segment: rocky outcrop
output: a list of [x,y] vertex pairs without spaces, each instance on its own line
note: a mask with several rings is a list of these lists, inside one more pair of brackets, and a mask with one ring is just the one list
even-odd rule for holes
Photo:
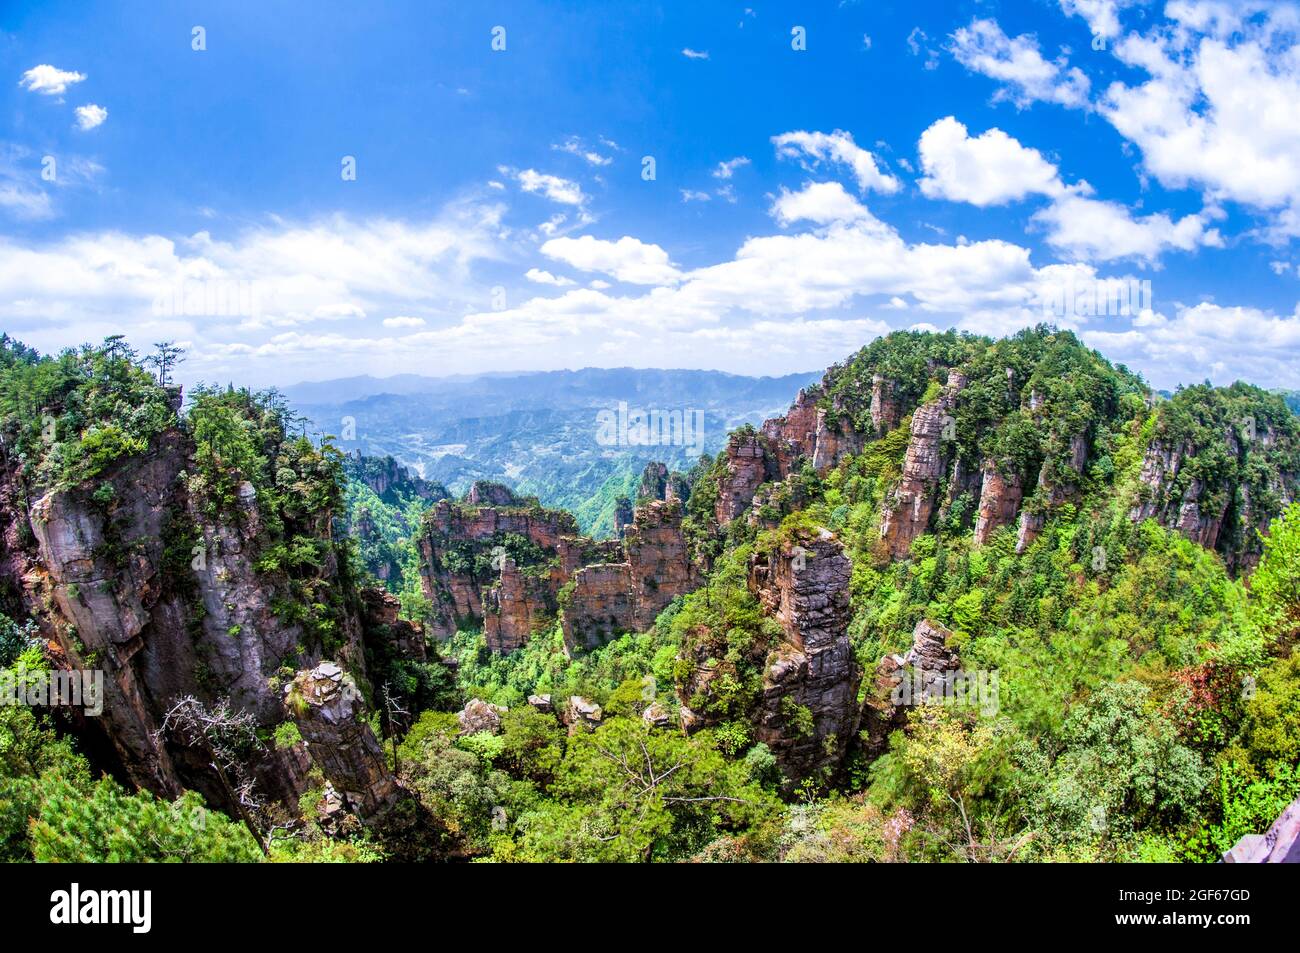
[[309,670],[301,671],[285,689],[285,703],[300,731],[313,761],[343,799],[346,806],[364,821],[374,818],[396,802],[400,794],[396,779],[388,767],[379,743],[364,717],[364,703],[353,679],[334,663],[326,661]]
[[[558,611],[557,595],[567,578],[565,563],[581,555],[576,520],[567,512],[528,506],[464,506],[443,499],[426,514],[418,546],[421,556],[421,579],[425,595],[433,604],[430,627],[433,635],[445,639],[460,628],[487,627],[488,606],[497,616],[493,637],[500,646],[523,644],[539,620]],[[526,539],[539,561],[527,566],[516,564],[506,551],[507,536]],[[534,578],[521,579],[518,573]]]
[[682,531],[680,510],[670,501],[653,501],[637,507],[624,541],[625,559],[617,563],[599,563],[576,569],[564,606],[562,626],[566,648],[570,652],[598,647],[621,633],[645,631],[674,598],[693,590],[699,583],[697,570],[690,558]]
[[467,504],[471,506],[488,506],[507,507],[519,505],[520,502],[511,489],[503,484],[489,481],[475,481],[471,486],[466,498]]
[[787,414],[764,422],[761,432],[771,450],[775,465],[775,476],[783,478],[796,471],[803,461],[811,464],[820,474],[835,466],[846,456],[861,451],[865,441],[854,429],[852,415],[838,398],[832,399],[829,410],[822,406],[825,391],[819,387],[800,391]]
[[1038,538],[1049,514],[1066,502],[1076,499],[1079,493],[1078,487],[1088,458],[1088,444],[1085,434],[1076,434],[1070,437],[1065,452],[1061,454],[1049,452],[1041,467],[1033,500],[1022,510],[1018,528],[1016,552],[1023,553]]
[[357,452],[347,459],[345,466],[349,478],[365,484],[379,497],[389,499],[395,491],[406,491],[419,498],[432,501],[446,497],[449,493],[441,484],[423,479],[391,456],[377,457],[366,457]]
[[982,469],[982,478],[974,540],[976,546],[983,546],[995,530],[1014,523],[1021,504],[1023,488],[1020,476],[1013,471],[1005,472],[994,460],[985,460]]
[[[355,586],[340,566],[335,546],[321,546],[310,580],[266,565],[265,554],[281,539],[251,482],[238,483],[235,507],[221,516],[192,492],[185,476],[196,471],[188,435],[177,428],[163,431],[145,452],[117,459],[87,484],[40,489],[29,485],[21,467],[0,449],[0,584],[6,612],[35,619],[58,667],[104,671],[103,714],[77,722],[99,766],[163,797],[175,797],[183,787],[197,790],[214,806],[237,814],[227,786],[213,772],[210,755],[163,728],[167,714],[182,699],[210,709],[225,703],[266,731],[284,720],[281,683],[297,669],[314,667],[327,652],[363,682],[372,646],[386,657],[425,658],[420,628],[399,618],[396,599]],[[306,773],[293,757],[269,747],[251,752],[240,772],[256,781],[260,798],[291,803],[306,783]],[[276,513],[275,523],[296,536],[331,540],[332,511]],[[327,595],[330,630],[303,625],[295,585],[309,584]]]
[[601,706],[581,696],[574,695],[569,698],[566,705],[561,714],[561,720],[569,729],[570,735],[577,732],[595,730],[603,721],[603,712]]
[[412,621],[400,618],[401,606],[399,598],[384,590],[373,588],[365,588],[360,591],[366,633],[374,633],[390,646],[394,654],[401,658],[424,662],[428,657],[422,626]]
[[553,621],[557,605],[557,593],[550,576],[525,575],[508,555],[500,559],[499,577],[495,585],[483,590],[482,597],[485,640],[491,650],[499,654],[509,654],[526,643],[534,632]]
[[666,500],[669,483],[669,472],[667,466],[660,462],[650,462],[645,467],[642,473],[637,492],[637,498],[638,502],[645,500]]
[[824,530],[767,554],[755,554],[749,566],[748,588],[780,626],[784,638],[768,648],[759,707],[755,717],[755,738],[770,748],[791,783],[826,769],[836,769],[858,727],[857,691],[861,675],[848,636],[849,606],[848,589],[851,567],[836,537]]
[[914,628],[911,647],[903,656],[887,655],[877,665],[875,681],[865,700],[862,713],[863,745],[868,756],[874,758],[885,752],[889,734],[905,726],[908,709],[929,699],[943,697],[945,683],[960,667],[957,650],[951,645],[952,631],[927,619],[921,619]]
[[725,468],[719,480],[718,495],[715,507],[715,518],[719,526],[725,526],[743,513],[750,504],[756,491],[768,478],[768,467],[762,439],[755,435],[736,432],[730,436],[726,450]]
[[901,481],[893,492],[883,515],[880,535],[891,556],[896,559],[904,558],[909,554],[912,542],[928,530],[935,506],[939,483],[944,470],[943,441],[952,437],[953,416],[958,395],[965,385],[965,377],[955,370],[949,372],[947,385],[941,395],[918,408],[912,416],[909,442],[904,461]]
[[679,509],[671,503],[655,501],[637,508],[633,523],[626,536],[625,547],[636,600],[636,632],[651,627],[657,615],[675,598],[693,590],[699,583],[697,570],[690,558],[682,528],[682,518]]
[[632,521],[634,509],[631,499],[625,496],[621,496],[616,499],[613,517],[613,525],[616,536],[621,540],[624,536],[626,528]]
[[462,734],[469,735],[484,733],[496,734],[500,731],[501,717],[507,709],[478,699],[470,699],[457,716]]
[[895,397],[893,383],[878,373],[872,376],[872,392],[870,412],[874,437],[880,437],[897,427],[902,417],[901,405]]

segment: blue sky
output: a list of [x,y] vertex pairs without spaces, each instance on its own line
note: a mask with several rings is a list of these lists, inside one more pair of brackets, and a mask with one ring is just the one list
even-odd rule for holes
[[[139,346],[174,338],[190,350],[183,378],[269,384],[352,375],[613,366],[707,367],[752,374],[819,369],[893,327],[956,327],[997,335],[1050,319],[1164,387],[1207,379],[1299,387],[1300,55],[1295,4],[1047,0],[1012,3],[386,3],[378,11],[343,2],[51,5],[8,0],[0,18],[0,212],[0,327],[46,351],[122,332]],[[1126,313],[1092,314],[1088,304],[1132,282],[1151,282]]]

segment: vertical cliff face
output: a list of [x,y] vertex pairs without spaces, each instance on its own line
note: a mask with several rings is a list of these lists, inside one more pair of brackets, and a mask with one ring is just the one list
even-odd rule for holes
[[681,722],[689,732],[727,721],[744,720],[751,725],[753,737],[771,749],[791,789],[806,777],[822,783],[835,773],[854,738],[859,718],[857,692],[861,676],[848,636],[850,564],[839,541],[826,529],[795,531],[752,555],[746,570],[746,586],[763,614],[762,626],[738,639],[729,625],[701,626],[689,633],[679,658],[676,692],[681,703]]
[[[167,796],[178,795],[183,783],[171,754],[156,737],[160,705],[167,699],[196,691],[198,651],[185,626],[190,617],[183,593],[167,584],[163,574],[165,538],[171,513],[185,512],[184,494],[177,478],[185,460],[183,442],[177,433],[166,434],[155,453],[128,459],[104,475],[98,486],[112,486],[111,500],[101,505],[90,486],[47,492],[19,511],[14,537],[31,539],[29,547],[11,549],[6,560],[10,590],[21,594],[27,612],[37,619],[45,636],[56,642],[71,668],[101,668],[105,673],[105,699],[101,724],[131,781]],[[16,491],[23,477],[11,470]]]
[[[942,683],[960,668],[958,653],[951,643],[953,632],[929,619],[921,619],[914,627],[911,646],[904,656],[887,655],[877,665],[875,683],[868,692],[862,715],[864,748],[874,758],[887,750],[889,733],[906,726],[908,708],[943,695]],[[904,693],[898,690],[909,677],[912,681]]]
[[325,661],[311,669],[299,672],[285,688],[285,706],[292,713],[312,760],[345,802],[345,806],[363,820],[373,819],[394,803],[400,794],[396,778],[389,769],[378,741],[364,718],[364,703],[354,680],[333,662]]
[[967,382],[963,374],[952,370],[942,394],[919,407],[912,416],[909,442],[903,466],[902,478],[886,505],[879,535],[893,558],[906,558],[913,541],[927,531],[936,503],[939,484],[944,471],[944,451],[945,429],[950,429],[957,398]]
[[1023,490],[1020,476],[1014,472],[1004,473],[1002,467],[994,460],[985,460],[982,469],[982,479],[974,541],[976,547],[985,544],[994,531],[1015,521],[1021,502]]
[[[233,509],[217,517],[189,482],[200,469],[189,433],[176,427],[162,431],[145,452],[121,457],[84,484],[35,489],[17,463],[5,456],[0,471],[0,496],[5,500],[0,580],[8,612],[30,615],[53,645],[57,665],[104,672],[103,715],[83,720],[85,729],[103,737],[102,756],[134,784],[168,798],[192,787],[222,809],[234,808],[210,766],[210,756],[163,730],[167,712],[185,697],[210,708],[228,700],[234,712],[251,715],[257,726],[268,729],[285,719],[279,683],[300,666],[314,666],[328,647],[359,679],[366,679],[366,646],[371,639],[394,639],[399,657],[423,657],[423,633],[396,618],[396,601],[356,590],[330,538],[331,511],[294,504],[294,513],[268,509],[250,482],[236,482]],[[306,775],[291,757],[269,748],[250,752],[245,767],[269,800],[291,799],[300,791]],[[283,568],[283,541],[291,531],[300,548],[312,547],[311,577]],[[281,459],[280,477],[299,480],[288,459]],[[306,605],[303,590],[314,592],[331,606]],[[315,466],[322,458],[308,454],[297,460],[304,467]]]
[[861,674],[848,637],[850,564],[835,536],[824,530],[770,554],[756,554],[749,565],[748,586],[765,610],[778,622],[784,638],[769,646],[764,671],[761,702],[756,717],[755,736],[772,750],[787,777],[795,781],[838,766],[858,728],[857,692]]
[[[1300,423],[1276,397],[1241,384],[1223,390],[1213,391],[1201,387],[1185,389],[1157,408],[1155,424],[1143,458],[1137,492],[1129,516],[1135,521],[1152,519],[1205,547],[1218,550],[1231,570],[1240,574],[1252,570],[1262,549],[1258,534],[1300,493]],[[1182,404],[1196,401],[1200,414],[1189,414]]]
[[524,645],[536,630],[543,627],[552,620],[557,606],[556,592],[549,578],[523,574],[510,556],[504,556],[501,561],[498,581],[483,592],[484,636],[490,649],[500,654],[512,652]]
[[770,449],[774,474],[778,478],[785,478],[805,462],[821,473],[835,466],[845,457],[861,450],[866,438],[855,429],[852,414],[841,397],[830,398],[830,410],[823,406],[826,391],[821,387],[801,390],[786,415],[765,421],[761,431]]
[[682,518],[679,508],[671,501],[652,501],[637,507],[624,541],[625,559],[621,562],[592,564],[575,570],[563,614],[563,634],[568,651],[598,647],[619,633],[644,631],[652,626],[656,617],[676,597],[693,590],[699,583],[697,569],[690,560],[682,530]]
[[737,432],[731,435],[726,450],[725,468],[719,481],[718,495],[715,507],[715,518],[719,526],[725,526],[743,513],[750,504],[757,489],[769,479],[769,468],[762,439],[756,435]]
[[880,437],[897,427],[902,417],[901,405],[895,396],[893,382],[879,374],[873,374],[872,379],[872,394],[870,408],[873,436]]
[[[567,576],[562,564],[576,552],[577,522],[570,513],[522,505],[511,496],[509,505],[464,505],[445,500],[438,502],[426,516],[418,545],[421,556],[421,576],[425,594],[433,604],[431,630],[437,637],[448,637],[460,627],[485,626],[488,600],[496,617],[493,637],[500,646],[523,644],[529,636],[534,621],[557,610],[557,595]],[[509,569],[504,568],[507,556],[512,561]],[[524,582],[519,573],[533,578]],[[517,608],[520,598],[528,604]]]

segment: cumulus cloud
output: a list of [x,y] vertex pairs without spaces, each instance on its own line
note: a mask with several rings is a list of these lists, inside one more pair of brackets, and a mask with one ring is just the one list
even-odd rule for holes
[[49,96],[62,95],[70,85],[84,81],[88,77],[84,74],[73,71],[62,70],[48,64],[41,64],[25,71],[20,79],[19,84],[30,91]]
[[926,176],[918,183],[927,197],[962,201],[981,207],[999,205],[1037,195],[1049,197],[1050,204],[1033,215],[1032,222],[1045,230],[1047,242],[1060,253],[1080,261],[1106,261],[1129,258],[1153,264],[1168,250],[1191,251],[1201,246],[1222,247],[1221,233],[1209,223],[1221,214],[1213,208],[1175,220],[1162,213],[1136,217],[1123,205],[1091,197],[1094,189],[1084,181],[1067,187],[1061,180],[1058,168],[1038,153],[995,127],[974,138],[954,117],[947,117],[930,126],[920,137],[919,150]]
[[852,196],[837,182],[809,183],[799,192],[791,192],[783,187],[773,203],[770,214],[783,225],[789,225],[797,221],[806,220],[822,225],[838,222],[849,222],[871,216],[868,210]]
[[426,322],[423,318],[408,316],[397,316],[384,319],[382,323],[384,327],[394,329],[405,329],[420,328],[425,326]]
[[1262,210],[1275,210],[1274,228],[1282,234],[1300,235],[1300,109],[1300,48],[1297,44],[1295,14],[1277,6],[1251,18],[1252,4],[1230,6],[1172,2],[1166,11],[1175,21],[1142,35],[1131,33],[1113,45],[1113,54],[1126,65],[1147,74],[1146,81],[1132,85],[1117,81],[1106,88],[1098,111],[1141,150],[1144,169],[1167,187],[1198,187],[1220,201],[1231,200]]
[[964,124],[950,116],[933,123],[920,137],[919,150],[924,176],[919,183],[922,193],[929,197],[965,202],[981,207],[1004,204],[1032,194],[1059,195],[1063,190],[1056,166],[1044,159],[1039,151],[1025,146],[995,127],[976,137],[970,137]]
[[809,170],[822,161],[848,167],[856,179],[860,191],[876,190],[886,194],[897,192],[902,186],[898,179],[880,169],[875,156],[870,152],[857,146],[850,133],[836,129],[833,133],[792,131],[771,138],[779,157],[800,160]]
[[645,243],[627,235],[613,242],[585,235],[578,238],[565,237],[553,239],[543,244],[540,250],[542,254],[583,271],[593,271],[607,274],[621,281],[633,284],[661,284],[674,282],[681,274],[671,263],[667,252],[658,245]]
[[567,277],[557,276],[546,270],[533,267],[527,270],[524,277],[530,282],[558,287],[572,286],[576,283]]
[[1134,258],[1153,263],[1167,249],[1191,251],[1201,246],[1222,247],[1223,241],[1218,230],[1207,225],[1214,212],[1187,215],[1176,221],[1162,213],[1137,217],[1119,203],[1103,201],[1070,191],[1056,199],[1051,205],[1035,213],[1033,220],[1047,229],[1047,242],[1077,259],[1092,261]]
[[706,51],[698,51],[688,47],[682,50],[682,55],[689,59],[700,60],[709,60],[709,53]]
[[1244,377],[1264,387],[1300,388],[1300,367],[1294,359],[1300,344],[1300,309],[1288,315],[1257,308],[1202,303],[1179,310],[1174,317],[1148,312],[1132,322],[1130,328],[1118,330],[1094,329],[1083,332],[1085,340],[1113,360],[1153,369],[1150,374],[1158,387],[1208,378],[1221,385]]
[[84,131],[90,130],[102,125],[108,116],[108,109],[94,104],[89,104],[82,106],[76,107],[75,112],[77,127]]
[[374,312],[403,316],[412,308],[445,315],[483,306],[488,295],[470,279],[474,263],[501,259],[500,207],[457,203],[430,221],[358,220],[338,216],[302,224],[276,222],[249,228],[222,239],[203,231],[180,239],[155,234],[129,235],[118,232],[80,233],[44,243],[0,237],[0,323],[19,338],[48,350],[120,331],[140,340],[191,339],[189,366],[197,376],[216,371],[220,354],[233,354],[232,347],[265,343],[267,330],[327,322],[355,324]]
[[969,70],[985,75],[1002,83],[994,98],[1010,100],[1022,109],[1037,101],[1052,102],[1071,107],[1087,106],[1091,82],[1082,71],[1060,60],[1055,62],[1044,59],[1035,35],[1025,34],[1010,39],[994,19],[975,19],[966,27],[960,28],[952,35],[949,50],[956,59]]

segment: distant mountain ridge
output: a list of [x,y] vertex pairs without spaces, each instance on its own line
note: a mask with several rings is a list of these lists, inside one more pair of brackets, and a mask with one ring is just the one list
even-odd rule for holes
[[491,374],[435,378],[407,375],[384,378],[359,377],[289,386],[283,393],[318,431],[335,435],[340,448],[370,457],[392,457],[424,478],[442,483],[459,496],[476,480],[498,481],[545,504],[574,510],[584,531],[601,537],[612,534],[616,498],[632,491],[646,462],[658,461],[680,470],[689,469],[702,454],[720,451],[730,430],[783,413],[801,389],[820,379],[820,372],[776,377],[749,377],[716,371],[618,368],[587,368],[578,370]]

